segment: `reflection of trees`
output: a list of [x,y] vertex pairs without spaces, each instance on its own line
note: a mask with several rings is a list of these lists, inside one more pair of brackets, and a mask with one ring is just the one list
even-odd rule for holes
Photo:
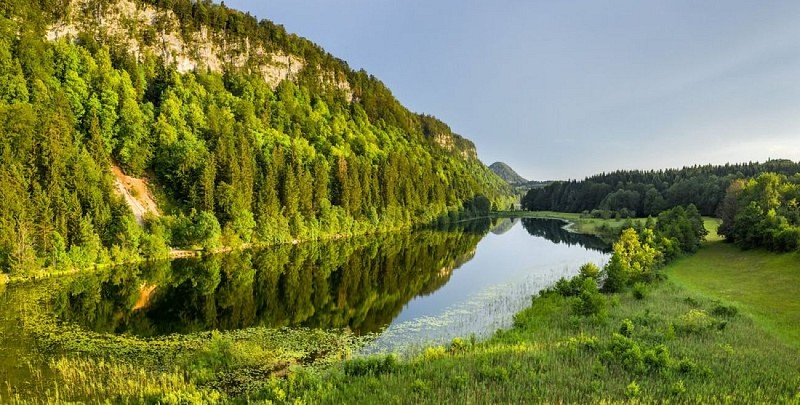
[[594,236],[570,232],[564,229],[565,222],[560,220],[535,218],[522,218],[522,225],[531,236],[537,236],[545,238],[557,244],[579,245],[588,249],[596,250],[605,252],[609,250],[609,246],[601,240]]
[[517,222],[519,222],[519,218],[501,218],[498,222],[491,230],[492,234],[501,235],[507,232],[512,229]]
[[[327,243],[276,246],[261,250],[210,256],[201,260],[191,259],[121,268],[107,274],[80,276],[58,294],[54,307],[62,319],[73,321],[93,330],[144,335],[188,332],[212,329],[233,329],[251,326],[304,326],[326,328],[349,328],[358,333],[376,331],[388,324],[413,297],[435,291],[447,282],[453,270],[471,257],[478,242],[488,229],[488,223],[467,224],[470,232],[446,232],[428,231],[382,236],[378,239],[363,238]],[[143,308],[132,310],[138,300],[141,306],[143,290],[149,295]]]

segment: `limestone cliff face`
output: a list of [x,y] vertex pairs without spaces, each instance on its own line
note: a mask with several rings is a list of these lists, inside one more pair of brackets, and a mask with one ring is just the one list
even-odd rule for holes
[[478,156],[473,142],[456,134],[439,133],[433,135],[433,141],[442,148],[448,151],[452,151],[456,150],[465,160],[473,159],[477,160]]
[[[166,64],[173,65],[179,73],[206,69],[216,72],[222,72],[228,67],[259,73],[273,88],[286,79],[293,80],[304,67],[306,63],[301,57],[280,51],[268,50],[261,46],[251,44],[248,38],[239,38],[202,27],[188,35],[181,32],[180,23],[174,12],[129,0],[112,1],[108,6],[102,7],[92,0],[72,0],[64,17],[49,27],[46,39],[53,41],[62,38],[75,41],[81,33],[89,33],[102,40],[123,46],[131,55],[141,60],[142,55],[149,53],[162,58]],[[349,100],[353,99],[349,84],[343,75],[335,72],[322,73],[321,82],[344,91]]]
[[[174,11],[154,6],[143,0],[63,0],[67,5],[61,17],[47,28],[46,38],[51,41],[63,40],[78,41],[87,36],[117,49],[123,49],[140,62],[151,56],[155,56],[181,73],[206,70],[221,73],[232,69],[260,75],[273,89],[285,80],[296,80],[306,67],[312,67],[322,86],[341,91],[348,102],[359,102],[354,96],[356,85],[351,85],[346,72],[341,70],[325,70],[317,64],[312,66],[301,56],[275,46],[266,46],[245,36],[232,34],[226,31],[201,25],[186,29]],[[424,132],[431,143],[468,161],[478,161],[475,145],[469,140],[451,132],[443,123],[434,123],[432,129]]]

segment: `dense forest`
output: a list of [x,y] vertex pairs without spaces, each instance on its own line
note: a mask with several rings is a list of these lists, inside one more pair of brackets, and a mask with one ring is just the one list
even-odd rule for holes
[[800,172],[800,164],[787,160],[770,160],[763,163],[753,163],[697,166],[655,171],[618,171],[591,176],[581,181],[574,180],[555,182],[543,188],[531,189],[522,200],[523,208],[530,210],[551,210],[565,212],[585,212],[599,216],[654,216],[665,209],[681,205],[693,204],[704,215],[713,216],[724,197],[729,184],[735,179],[755,177],[762,173],[769,172],[790,175]]
[[[355,71],[308,40],[289,34],[280,26],[207,1],[16,1],[0,4],[0,242],[0,271],[23,275],[44,266],[62,269],[167,256],[171,247],[217,248],[245,243],[278,242],[390,230],[430,221],[469,206],[504,203],[510,189],[476,158],[474,145],[434,117],[408,112],[379,80],[363,71]],[[150,179],[162,215],[150,217],[141,228],[115,187],[111,164],[119,165],[128,175]],[[183,70],[161,45],[180,40],[182,49],[214,49],[223,66]],[[272,55],[303,62],[298,72],[289,67],[281,81],[267,82]],[[119,2],[153,13],[152,24],[144,24],[113,8]],[[66,27],[71,34],[53,38],[54,27]],[[208,43],[198,43],[199,32],[207,36]],[[115,22],[114,30],[90,27],[104,27]],[[134,43],[121,41],[117,31]]]

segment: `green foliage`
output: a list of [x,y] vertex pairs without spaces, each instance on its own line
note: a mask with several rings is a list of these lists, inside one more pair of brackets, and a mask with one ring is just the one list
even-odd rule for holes
[[735,317],[738,313],[738,308],[732,305],[716,304],[712,310],[712,315],[716,316],[727,317]]
[[391,354],[384,356],[377,356],[357,358],[345,361],[342,365],[345,375],[350,376],[365,376],[367,375],[376,376],[393,372],[398,365],[398,359],[396,355]]
[[633,285],[632,292],[633,296],[637,299],[641,300],[645,298],[647,294],[648,288],[646,284],[642,282],[637,282]]
[[[165,14],[159,14],[153,27],[140,27],[106,2],[91,2],[83,13],[57,2],[8,3],[0,20],[0,139],[0,191],[4,197],[0,203],[0,270],[27,274],[45,265],[80,268],[102,263],[164,256],[164,246],[217,248],[222,243],[271,243],[394,230],[428,222],[464,207],[484,214],[493,204],[510,203],[510,188],[477,160],[473,145],[434,117],[412,113],[402,106],[381,82],[362,71],[357,72],[310,41],[287,33],[282,27],[209,2],[136,0],[136,6],[171,9],[180,26],[170,27]],[[247,43],[268,53],[288,54],[303,61],[303,68],[292,81],[284,81],[273,89],[258,72],[264,61],[254,56],[239,69],[226,65],[224,72],[202,71],[179,73],[174,65],[164,65],[157,37],[175,33],[191,48],[197,48],[195,33],[208,28],[210,45]],[[161,190],[163,210],[174,229],[159,235],[138,235],[131,227],[124,201],[116,196],[108,168],[113,161],[132,176],[146,175]],[[99,26],[99,18],[121,18],[130,37],[145,45],[131,56],[129,44],[102,30],[77,33],[79,40],[45,40],[43,27],[68,23],[80,27]],[[62,238],[70,261],[63,260],[50,238],[56,231]],[[85,233],[89,225],[99,241]],[[223,49],[219,58],[229,60]]]
[[579,272],[579,276],[583,278],[589,278],[597,280],[599,278],[601,271],[599,267],[595,264],[590,262],[591,263],[586,263],[580,267]]
[[780,252],[796,251],[800,246],[800,207],[797,202],[800,197],[800,176],[796,175],[790,177],[775,173],[764,173],[753,179],[747,180],[738,180],[730,184],[720,209],[720,215],[723,221],[719,228],[719,233],[742,248],[750,248],[761,247]]
[[599,292],[597,282],[591,278],[582,278],[581,290],[577,297],[573,303],[573,312],[579,315],[588,316],[594,316],[602,320],[606,316],[608,308],[608,302],[605,296]]
[[710,330],[716,325],[716,320],[707,314],[704,310],[693,309],[679,317],[677,321],[674,323],[676,331],[688,334],[701,334]]
[[605,291],[619,291],[628,284],[638,281],[646,281],[653,278],[655,269],[661,258],[660,252],[652,246],[653,240],[652,231],[647,229],[643,230],[644,244],[640,239],[639,235],[634,229],[630,228],[623,231],[619,239],[613,246],[613,255],[604,270],[606,277],[603,287]]
[[523,208],[534,211],[556,211],[577,213],[595,210],[606,217],[616,214],[623,216],[632,214],[642,217],[650,215],[656,215],[664,209],[680,206],[695,205],[700,213],[707,216],[715,215],[725,198],[726,190],[733,180],[743,177],[748,178],[757,176],[763,173],[772,172],[790,176],[800,172],[800,164],[787,160],[770,160],[762,163],[727,164],[722,166],[706,165],[654,171],[617,171],[591,176],[581,181],[564,181],[554,182],[544,187],[529,190],[522,200]]

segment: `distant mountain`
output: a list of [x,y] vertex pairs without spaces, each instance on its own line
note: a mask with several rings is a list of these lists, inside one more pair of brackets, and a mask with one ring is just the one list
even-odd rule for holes
[[509,166],[503,162],[495,162],[488,167],[502,179],[508,183],[512,185],[516,185],[529,182],[528,180],[522,177],[517,173]]

